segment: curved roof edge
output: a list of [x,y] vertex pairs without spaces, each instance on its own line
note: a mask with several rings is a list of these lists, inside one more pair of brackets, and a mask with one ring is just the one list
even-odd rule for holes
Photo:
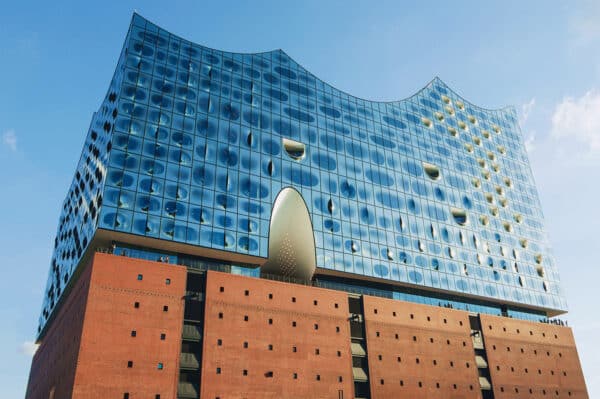
[[373,103],[382,104],[400,104],[416,97],[434,84],[438,84],[450,92],[461,101],[474,108],[485,111],[500,112],[516,113],[516,108],[512,105],[508,105],[497,108],[489,108],[478,105],[470,101],[449,86],[440,78],[436,76],[422,87],[412,94],[404,98],[396,100],[386,101],[368,99],[360,97],[338,88],[318,77],[293,58],[282,49],[275,49],[266,51],[252,52],[239,52],[227,51],[200,44],[184,38],[160,26],[141,15],[138,11],[134,11],[131,20],[131,25],[133,25],[136,17],[142,19],[145,23],[153,25],[158,30],[162,30],[169,34],[181,40],[200,47],[219,52],[238,55],[242,56],[246,55],[283,54],[283,56],[303,70],[307,74],[338,92],[356,99]]

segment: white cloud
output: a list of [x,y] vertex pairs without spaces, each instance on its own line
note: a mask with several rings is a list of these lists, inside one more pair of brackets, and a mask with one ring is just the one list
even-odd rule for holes
[[536,103],[536,99],[532,98],[529,102],[526,103],[521,106],[521,124],[522,124],[526,123]]
[[572,141],[586,146],[590,153],[600,153],[600,92],[592,90],[578,98],[566,97],[556,107],[552,116],[552,123],[551,134],[555,139]]
[[11,151],[16,152],[17,150],[17,139],[16,134],[14,130],[11,129],[6,131],[2,134],[2,140],[3,144],[7,146]]
[[30,341],[26,341],[21,344],[20,348],[19,348],[21,353],[28,356],[33,356],[37,350],[39,345],[34,342]]

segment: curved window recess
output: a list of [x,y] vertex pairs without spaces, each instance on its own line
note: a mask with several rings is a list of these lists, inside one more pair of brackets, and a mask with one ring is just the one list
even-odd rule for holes
[[462,110],[464,110],[464,103],[460,101],[456,101],[455,103],[458,108]]
[[525,287],[525,281],[522,276],[519,276],[518,279],[519,284],[521,287]]
[[505,198],[501,198],[499,201],[500,205],[504,208],[506,208],[508,205],[508,200]]
[[473,178],[472,181],[471,180],[473,186],[477,188],[481,187],[481,183],[479,179],[477,178]]
[[468,127],[465,122],[461,121],[459,121],[458,124],[459,128],[463,130],[468,130]]
[[468,118],[469,122],[473,124],[477,124],[477,119],[473,116],[472,115],[468,116]]
[[512,182],[510,178],[506,177],[503,180],[505,185],[508,187],[512,187]]
[[460,225],[464,225],[468,224],[468,216],[466,210],[458,208],[452,207],[451,207],[450,211],[456,223]]
[[489,131],[485,130],[484,131],[483,129],[482,134],[486,139],[490,139],[491,136]]
[[483,245],[484,250],[488,253],[491,253],[490,247],[488,243],[486,242],[484,242]]
[[490,207],[489,209],[491,214],[494,216],[498,216],[499,212],[497,207]]
[[514,220],[518,223],[522,223],[523,221],[523,216],[520,214],[515,214],[514,216]]
[[498,146],[497,149],[500,153],[504,155],[505,153],[506,155],[506,148],[503,146]]
[[444,119],[444,115],[440,112],[435,112],[434,114],[435,118],[439,121],[443,121]]
[[476,136],[473,136],[473,141],[476,145],[481,146],[482,144],[482,142],[480,138]]
[[486,193],[485,196],[487,202],[491,204],[494,203],[494,196],[490,193]]
[[487,166],[485,160],[481,158],[478,158],[477,161],[480,167],[485,168],[483,169],[487,168]]
[[425,247],[422,241],[420,240],[418,240],[418,248],[420,252],[424,252]]
[[545,277],[545,271],[543,266],[537,266],[536,269],[537,275],[542,278]]
[[431,128],[433,124],[431,120],[425,117],[422,117],[421,120],[424,125],[430,128]]
[[246,144],[250,147],[254,146],[253,145],[253,136],[252,132],[249,132],[246,138]]
[[473,235],[473,243],[475,248],[479,248],[479,241],[477,237],[478,236]]
[[520,244],[522,248],[527,248],[528,246],[528,240],[524,238],[521,238],[519,241]]
[[447,249],[447,253],[449,257],[453,259],[454,257],[455,259],[455,250],[452,248],[448,247]]
[[471,144],[465,143],[465,145],[464,145],[466,150],[468,151],[466,152],[473,153],[473,146]]
[[543,281],[543,287],[546,292],[548,292],[549,288],[549,283],[547,281]]
[[452,127],[448,127],[448,130],[451,135],[455,137],[459,134],[458,133],[456,129]]
[[513,258],[516,260],[520,259],[519,258],[519,252],[515,249],[513,249],[512,254]]
[[430,233],[432,238],[435,239],[437,236],[437,232],[434,226],[432,225],[430,225]]
[[268,172],[270,176],[273,176],[274,172],[274,165],[272,161],[269,161],[268,166],[267,165]]
[[463,274],[468,276],[469,275],[468,270],[467,264],[463,264],[462,272]]
[[496,160],[495,159],[495,154],[493,152],[489,151],[488,150],[487,155],[488,159],[492,161]]
[[353,241],[351,243],[351,251],[354,253],[358,252],[359,248],[357,243]]
[[441,96],[443,102],[447,104],[450,104],[451,102],[450,98],[444,95]]
[[463,231],[459,232],[459,239],[462,245],[466,244],[465,243],[465,237],[462,232]]
[[335,210],[335,206],[332,199],[329,199],[328,204],[327,203],[328,210],[330,214],[333,214],[334,210]]
[[493,128],[494,131],[499,134],[500,132],[501,134],[501,130],[499,126],[498,125],[494,125]]
[[498,164],[494,163],[492,163],[492,170],[495,172],[499,172],[500,168]]
[[388,260],[394,260],[394,255],[391,249],[387,249],[386,254]]
[[542,255],[540,254],[536,254],[534,257],[534,259],[537,264],[541,264],[543,259]]
[[438,180],[440,177],[440,172],[439,168],[435,165],[426,162],[422,162],[422,165],[427,176],[433,180]]
[[487,226],[489,223],[489,218],[486,216],[482,216],[484,215],[480,216],[480,221],[482,225]]
[[511,224],[507,222],[503,222],[503,226],[504,230],[508,232],[512,232],[512,228]]
[[482,256],[479,254],[477,254],[476,259],[477,262],[480,266],[482,263]]
[[305,144],[290,139],[282,138],[282,145],[286,152],[289,157],[295,160],[300,161],[305,157]]
[[504,191],[502,187],[498,186],[497,185],[495,189],[498,195],[504,195]]
[[491,176],[489,171],[485,170],[483,171],[482,172],[482,176],[483,176],[485,180],[490,180]]
[[454,109],[450,106],[445,106],[445,108],[444,108],[447,113],[452,116],[452,115],[456,114],[455,113]]
[[512,263],[512,268],[515,273],[519,273],[519,268],[517,263],[515,262]]
[[506,256],[506,251],[505,247],[501,246],[500,249],[500,253],[502,256]]

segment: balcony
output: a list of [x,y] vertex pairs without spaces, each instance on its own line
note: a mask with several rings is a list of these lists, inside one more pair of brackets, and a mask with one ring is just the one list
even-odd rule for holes
[[197,356],[195,354],[191,353],[181,353],[180,362],[180,369],[198,370],[199,368],[199,360]]
[[184,399],[197,399],[199,396],[199,388],[196,384],[185,382],[180,382],[178,385],[178,398]]
[[200,341],[202,337],[202,332],[200,326],[196,325],[184,324],[182,334],[182,336],[184,340],[193,341]]

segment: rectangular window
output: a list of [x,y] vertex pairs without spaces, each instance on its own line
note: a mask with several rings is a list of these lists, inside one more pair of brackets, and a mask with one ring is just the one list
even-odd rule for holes
[[224,288],[222,285],[220,288],[220,292],[224,292]]
[[249,296],[249,290],[245,290],[244,294],[246,295],[244,296]]
[[166,312],[167,312],[169,308],[167,307],[169,306],[165,305],[163,307],[163,311]]
[[292,321],[292,327],[296,327],[297,325],[296,321]]
[[219,320],[220,319],[223,319],[223,314],[221,311],[218,315]]
[[128,392],[127,392],[123,394],[123,399],[129,399],[130,397]]
[[217,341],[217,345],[220,346],[222,346],[222,339],[218,339]]
[[171,280],[170,278],[166,278],[165,283],[166,285],[170,285],[171,284]]
[[248,348],[248,342],[244,342],[243,345],[244,348]]
[[298,347],[294,346],[293,345],[292,350],[294,353],[297,352],[297,348]]
[[273,294],[271,293],[269,293],[268,297],[269,299],[273,299]]
[[164,366],[163,363],[159,362],[157,365],[157,369],[159,370],[163,370]]
[[319,327],[318,324],[314,324],[314,329],[317,330],[318,330]]
[[137,276],[137,280],[139,281],[143,280],[143,276],[142,274],[138,274]]
[[246,376],[248,375],[248,372],[245,368],[243,371],[243,375]]
[[138,302],[134,302],[134,308],[139,308],[140,307],[140,303]]
[[246,314],[244,317],[244,321],[248,321],[249,319],[249,318]]
[[160,394],[156,394],[155,397],[155,399],[161,399],[161,395]]
[[221,369],[222,368],[218,367],[216,369],[216,374],[221,374]]
[[297,379],[298,378],[298,374],[297,373],[293,373],[293,379]]
[[165,333],[161,333],[160,335],[160,339],[163,340],[167,339],[166,338],[166,334]]
[[136,337],[137,333],[136,330],[132,330],[131,333],[131,337]]
[[127,362],[127,366],[128,368],[132,368],[133,366],[133,360],[132,362],[131,360]]

